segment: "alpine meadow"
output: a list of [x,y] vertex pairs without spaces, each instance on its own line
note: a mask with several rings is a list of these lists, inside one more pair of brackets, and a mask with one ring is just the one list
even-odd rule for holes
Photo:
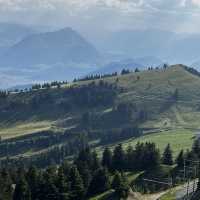
[[200,200],[200,53],[200,0],[194,0],[76,0],[22,0],[0,0],[0,200]]

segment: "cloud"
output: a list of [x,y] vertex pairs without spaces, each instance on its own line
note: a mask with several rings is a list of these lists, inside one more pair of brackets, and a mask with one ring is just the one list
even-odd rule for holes
[[200,0],[192,0],[192,3],[195,5],[200,6]]
[[197,18],[199,18],[200,12],[200,0],[0,0],[0,19],[3,21],[14,21],[22,23],[60,26],[68,25],[80,28],[91,28],[100,29],[99,25],[100,23],[102,29],[126,28],[139,28],[137,27],[145,28],[150,26],[158,28],[171,29],[182,24],[187,27],[185,24],[192,23],[199,24]]
[[191,4],[195,6],[200,6],[200,0],[0,0],[0,10],[11,12],[11,11],[15,12],[32,11],[52,11],[52,10],[56,11],[62,10],[69,11],[72,9],[75,13],[75,11],[86,10],[92,8],[108,8],[117,9],[119,13],[121,11],[126,12],[124,11],[131,12],[138,11],[138,9],[146,9],[147,12],[149,10],[147,9],[154,10],[158,10],[156,9],[163,10],[169,9],[186,8],[191,7]]

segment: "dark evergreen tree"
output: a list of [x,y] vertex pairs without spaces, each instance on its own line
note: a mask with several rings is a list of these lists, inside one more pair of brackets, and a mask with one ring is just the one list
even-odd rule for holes
[[70,163],[69,165],[68,161],[64,161],[60,167],[60,169],[64,174],[65,177],[68,177],[69,176],[70,168]]
[[57,187],[56,186],[57,175],[55,170],[57,169],[54,167],[50,167],[43,173],[43,177],[42,175],[39,185],[38,199],[41,200],[45,199],[52,200],[57,200],[59,197],[59,192]]
[[108,170],[104,168],[101,168],[97,170],[94,175],[91,182],[88,190],[88,194],[89,196],[105,192],[106,191],[109,189],[110,189],[110,180]]
[[91,169],[89,169],[88,164],[86,162],[82,162],[82,163],[83,164],[78,166],[78,170],[82,178],[85,189],[87,189],[89,186],[92,176],[92,174],[93,174]]
[[167,69],[168,67],[169,66],[165,63],[163,66],[163,69]]
[[184,152],[185,151],[181,150],[176,159],[176,163],[178,168],[183,168],[184,166]]
[[192,153],[199,157],[200,159],[200,143],[199,139],[196,139],[193,144],[192,149]]
[[107,147],[106,147],[103,153],[102,162],[102,166],[107,168],[107,169],[111,170],[112,166],[112,154],[111,150]]
[[94,151],[92,154],[92,161],[91,166],[91,170],[94,171],[99,168],[100,168],[100,163],[97,153]]
[[79,200],[83,199],[83,198],[85,194],[85,190],[84,186],[83,181],[79,173],[79,172],[75,166],[73,166],[70,171],[69,175],[70,189],[70,200],[75,200],[79,199]]
[[135,73],[140,72],[140,71],[137,67],[135,70]]
[[176,101],[178,100],[179,96],[179,90],[176,88],[172,96],[173,100]]
[[144,164],[144,159],[143,161],[145,147],[144,144],[145,143],[140,143],[138,142],[135,147],[135,151],[134,149],[135,155],[133,159],[133,163],[135,164],[135,168],[136,170],[140,170],[141,168],[141,170],[145,169],[146,166]]
[[128,146],[126,154],[126,169],[130,170],[134,170],[135,168],[135,158],[134,160],[135,156],[135,153],[132,146]]
[[21,177],[19,181],[16,185],[13,197],[13,200],[31,200],[31,196],[30,191],[28,184],[25,179],[26,178]]
[[85,163],[86,163],[90,169],[92,168],[93,160],[92,153],[89,147],[88,147],[84,149],[80,151],[80,152],[77,159],[76,159],[74,163],[75,163],[76,166],[77,164],[78,170],[84,162]]
[[128,182],[126,178],[123,174],[121,174],[118,172],[117,171],[113,179],[112,186],[112,187],[115,191],[115,193],[120,200],[122,198],[125,199],[128,197],[129,189],[130,188]]
[[142,168],[145,169],[154,169],[158,167],[159,167],[160,163],[160,153],[158,148],[157,150],[155,143],[149,143],[147,142],[144,147],[143,153],[143,157],[141,163],[143,164]]
[[192,152],[194,151],[187,150],[184,156],[186,161],[186,165],[188,166],[192,164],[191,163],[189,160],[197,161],[199,159],[196,153]]
[[168,144],[165,149],[162,157],[162,163],[166,165],[173,165],[173,161],[172,152],[170,145],[171,144]]
[[113,153],[112,164],[113,169],[115,170],[122,171],[125,167],[125,154],[121,144],[120,144],[116,146]]
[[37,194],[39,190],[38,185],[39,187],[39,177],[37,168],[32,166],[33,167],[30,167],[28,172],[27,173],[26,178],[27,176],[27,181],[29,185],[31,196],[31,200],[36,200],[37,198]]
[[0,200],[12,200],[13,189],[12,186],[12,182],[9,172],[5,169],[4,168],[1,172],[0,177]]
[[67,177],[65,177],[64,173],[62,169],[63,168],[60,168],[58,173],[57,186],[59,194],[59,200],[68,200],[70,198],[69,195],[69,183],[67,179]]

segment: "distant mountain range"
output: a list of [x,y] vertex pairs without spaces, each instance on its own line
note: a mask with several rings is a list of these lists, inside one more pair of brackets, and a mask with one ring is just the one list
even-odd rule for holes
[[[95,70],[97,65],[101,60],[101,55],[95,47],[77,32],[70,28],[67,28],[56,31],[37,33],[29,31],[25,34],[26,31],[21,31],[21,40],[17,41],[17,37],[12,37],[16,39],[15,41],[13,38],[13,43],[10,43],[11,46],[7,46],[4,51],[0,55],[0,76],[9,77],[9,80],[18,80],[16,81],[9,81],[8,82],[5,77],[5,85],[0,83],[0,87],[11,87],[14,85],[28,84],[36,81],[41,82],[57,80],[73,80],[73,78],[88,74],[91,71]],[[13,29],[16,28],[14,25]],[[17,31],[19,29],[17,26]],[[7,29],[3,31],[6,32]]]
[[[96,44],[102,51],[106,51],[115,54],[122,55],[125,57],[142,57],[151,55],[152,56],[160,58],[163,60],[166,60],[171,63],[184,63],[189,65],[200,58],[199,51],[200,53],[200,34],[176,33],[167,31],[157,30],[123,30],[121,31],[113,32],[108,34],[106,38],[105,36],[103,41],[99,40]],[[95,39],[93,42],[95,43]]]
[[134,71],[136,68],[141,69],[146,69],[149,67],[156,67],[160,66],[164,64],[164,62],[158,58],[150,56],[146,56],[148,57],[142,57],[134,59],[128,59],[112,62],[109,63],[99,69],[96,70],[96,71],[89,73],[92,74],[110,74],[116,72],[120,73],[123,69],[126,69]]
[[11,47],[15,44],[19,42],[26,37],[32,34],[36,33],[36,31],[31,28],[21,25],[17,24],[5,23],[0,23],[0,54],[2,54]]
[[79,33],[71,28],[66,28],[58,30],[53,30],[46,32],[43,30],[51,30],[46,28],[32,28],[22,25],[14,24],[0,23],[0,77],[2,77],[0,84],[0,88],[10,87],[14,85],[29,84],[38,81],[40,82],[56,80],[71,80],[77,77],[81,77],[90,74],[98,73],[99,74],[119,72],[124,68],[134,70],[136,67],[142,69],[149,67],[155,67],[161,65],[166,61],[171,64],[176,63],[182,63],[190,65],[200,70],[200,35],[196,34],[179,34],[167,31],[155,30],[125,30],[102,34],[102,39],[99,33],[98,38],[83,36]]
[[53,32],[34,34],[27,37],[10,48],[6,52],[6,53],[1,56],[0,61],[0,65],[5,67],[9,67],[13,68],[20,67],[26,68],[35,66],[36,65],[46,65],[65,64],[73,63],[77,64],[78,63],[82,64],[84,63],[91,64],[95,64],[100,57],[98,52],[92,44],[87,41],[79,34],[75,31],[70,28],[66,28],[61,30]]

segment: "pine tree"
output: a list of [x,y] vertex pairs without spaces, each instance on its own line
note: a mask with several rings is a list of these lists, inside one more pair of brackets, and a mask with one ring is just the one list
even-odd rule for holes
[[112,166],[114,170],[122,171],[124,169],[125,165],[125,154],[121,144],[119,144],[119,145],[115,147],[113,154],[112,162]]
[[176,163],[178,168],[182,168],[184,165],[184,152],[185,151],[181,150],[176,159]]
[[79,172],[75,166],[73,166],[70,171],[69,175],[70,189],[70,198],[71,200],[75,200],[79,199],[79,200],[83,199],[84,195],[85,195],[85,191],[82,178],[81,177],[79,173]]
[[7,200],[12,200],[12,192],[13,194],[12,182],[9,172],[5,169],[3,169],[0,176],[0,199]]
[[100,163],[97,153],[94,151],[92,154],[92,161],[91,166],[91,170],[94,171],[100,167]]
[[143,166],[144,161],[143,156],[144,158],[144,152],[145,146],[144,148],[144,143],[140,143],[138,142],[135,147],[134,153],[135,151],[135,157],[134,155],[133,161],[135,164],[135,168],[136,170],[140,170],[145,168],[144,164]]
[[170,145],[171,144],[168,144],[165,149],[163,155],[162,159],[162,163],[166,165],[173,165],[173,161],[172,152]]
[[198,139],[194,141],[192,149],[192,153],[196,154],[199,158],[200,154],[200,143]]
[[26,178],[21,177],[19,182],[16,185],[13,197],[13,200],[31,200],[31,196],[30,191],[28,184],[25,179]]
[[57,186],[59,193],[59,200],[68,200],[69,198],[69,185],[66,177],[65,176],[63,170],[61,169],[63,168],[59,169],[58,175]]
[[129,170],[134,170],[135,168],[135,164],[134,161],[135,163],[134,157],[135,159],[135,154],[132,146],[130,146],[127,148],[126,157],[126,168]]
[[82,178],[84,186],[86,189],[88,188],[92,177],[92,172],[89,168],[87,163],[86,162],[82,162],[82,164],[78,166],[78,170]]
[[108,170],[104,168],[101,168],[97,170],[94,175],[91,182],[88,190],[88,194],[89,196],[101,193],[107,191],[109,188],[110,190],[110,179],[109,175]]
[[112,187],[115,191],[115,193],[119,199],[124,198],[122,199],[126,199],[128,195],[129,191],[129,187],[130,188],[128,184],[128,182],[126,178],[123,174],[121,174],[118,172],[117,171],[113,179],[112,186]]
[[179,90],[176,88],[172,97],[175,101],[177,101],[179,97]]
[[80,152],[77,159],[76,158],[75,163],[80,174],[82,178],[85,189],[87,189],[91,180],[91,176],[96,167],[97,169],[99,165],[99,161],[96,152],[92,153],[89,147],[86,148],[81,151]]
[[36,200],[37,198],[37,193],[39,189],[38,187],[39,181],[38,172],[37,168],[32,166],[33,167],[30,167],[28,172],[27,173],[27,181],[29,185],[30,189],[31,196],[31,200]]
[[89,147],[86,148],[79,152],[78,158],[76,159],[74,163],[75,163],[75,164],[78,168],[84,163],[82,162],[86,162],[89,168],[91,169],[92,167],[93,160],[91,151]]
[[50,200],[57,200],[59,197],[59,192],[57,187],[56,186],[57,175],[56,174],[55,169],[54,167],[50,167],[43,173],[39,184],[39,188],[38,195],[37,195],[39,200],[47,199]]
[[157,150],[155,143],[153,143],[147,142],[143,147],[143,148],[141,153],[142,159],[140,158],[141,165],[141,169],[149,169],[147,170],[151,169],[154,169],[158,167],[159,167],[160,163],[160,153],[158,148]]
[[112,153],[108,147],[106,147],[103,153],[102,162],[102,166],[105,167],[110,170],[112,166]]
[[68,161],[64,161],[60,167],[65,176],[68,177],[69,176],[70,168],[70,163],[69,165]]

